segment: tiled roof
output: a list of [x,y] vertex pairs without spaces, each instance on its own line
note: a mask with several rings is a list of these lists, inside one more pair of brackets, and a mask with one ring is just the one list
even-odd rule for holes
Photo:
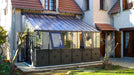
[[118,13],[120,10],[120,0],[118,0],[109,12],[111,14]]
[[97,30],[98,29],[101,31],[116,31],[116,30],[112,25],[108,24],[96,23]]
[[14,8],[27,9],[41,10],[43,10],[44,9],[41,4],[40,1],[41,0],[11,0],[12,4],[13,9]]
[[82,11],[79,6],[78,6],[74,0],[59,0],[59,11],[62,12],[73,13],[77,13],[81,14],[82,12]]

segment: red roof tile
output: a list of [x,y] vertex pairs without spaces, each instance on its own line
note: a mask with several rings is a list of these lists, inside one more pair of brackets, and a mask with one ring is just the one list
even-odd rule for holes
[[43,10],[44,9],[41,4],[40,1],[41,0],[11,0],[12,4],[13,9],[14,8],[27,9],[41,10]]
[[112,25],[108,24],[96,23],[97,30],[98,29],[101,31],[116,31],[116,30]]
[[60,12],[74,13],[80,13],[81,15],[82,11],[79,7],[74,0],[59,0],[59,8]]
[[111,14],[112,14],[116,13],[120,11],[120,0],[118,0],[109,12]]

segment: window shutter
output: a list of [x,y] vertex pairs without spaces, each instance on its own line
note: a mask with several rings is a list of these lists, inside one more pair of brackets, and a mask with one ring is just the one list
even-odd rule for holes
[[133,1],[131,0],[126,1],[128,2],[128,7],[130,10],[133,6]]
[[125,4],[126,2],[125,1],[127,0],[123,0],[123,8],[125,11]]
[[103,9],[103,0],[100,0],[100,9]]
[[123,0],[123,8],[124,10],[129,9],[131,9],[133,6],[133,1],[131,0]]

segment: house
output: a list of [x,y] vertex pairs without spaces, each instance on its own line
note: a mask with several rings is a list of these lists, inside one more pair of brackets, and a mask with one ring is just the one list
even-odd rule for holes
[[[101,56],[104,56],[106,50],[112,49],[115,45],[115,40],[113,40],[115,38],[115,34],[116,28],[114,27],[113,18],[110,14],[109,16],[109,13],[108,13],[117,1],[118,0],[75,0],[82,10],[83,10],[84,14],[83,18],[82,20],[87,23],[93,26],[94,27],[95,27],[101,32],[101,36],[100,45]],[[111,55],[113,57],[115,57],[115,52],[113,51]],[[109,43],[111,43],[111,39],[112,41],[113,39],[112,44]]]
[[81,20],[83,17],[83,12],[82,10],[77,3],[73,0],[23,0],[7,0],[8,6],[6,7],[11,7],[6,10],[8,10],[7,15],[9,16],[5,19],[7,20],[11,20],[5,25],[8,30],[9,37],[10,51],[7,52],[7,59],[12,60],[13,57],[17,48],[18,48],[18,44],[17,44],[19,40],[17,34],[18,32],[22,32],[22,33],[26,30],[26,26],[31,31],[33,31],[33,36],[26,37],[26,41],[18,57],[16,62],[26,62],[31,65],[34,66],[46,66],[51,65],[66,64],[84,62],[94,61],[98,61],[100,58],[100,46],[99,39],[100,41],[99,34],[100,34],[98,30],[93,26]]
[[[105,50],[109,49],[114,47],[116,43],[119,43],[117,47],[114,52],[112,52],[111,56],[114,57],[122,58],[125,57],[132,57],[134,56],[133,52],[133,25],[134,27],[133,18],[133,0],[96,0],[75,0],[79,6],[80,6],[84,13],[83,21],[84,21],[89,24],[101,31],[101,35],[100,46],[101,55],[104,56]],[[110,45],[109,43],[113,38],[113,44]]]
[[133,42],[134,44],[133,38],[133,34],[134,20],[133,22],[134,15],[133,4],[133,0],[118,0],[114,5],[112,8],[109,12],[110,16],[114,17],[113,18],[114,27],[118,30],[118,33],[117,31],[115,35],[116,39],[116,42],[118,42],[121,44],[116,48],[115,55],[116,53],[116,57],[122,57],[120,58],[129,57],[133,57],[134,55]]

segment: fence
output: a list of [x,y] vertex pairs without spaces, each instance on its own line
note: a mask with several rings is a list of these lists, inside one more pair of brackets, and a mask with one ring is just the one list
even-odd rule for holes
[[33,63],[33,66],[44,66],[53,65],[66,64],[77,63],[84,62],[99,61],[100,59],[100,50],[99,48],[96,48],[92,49],[57,49],[51,50],[45,49],[46,50],[36,49],[33,50],[31,62]]

